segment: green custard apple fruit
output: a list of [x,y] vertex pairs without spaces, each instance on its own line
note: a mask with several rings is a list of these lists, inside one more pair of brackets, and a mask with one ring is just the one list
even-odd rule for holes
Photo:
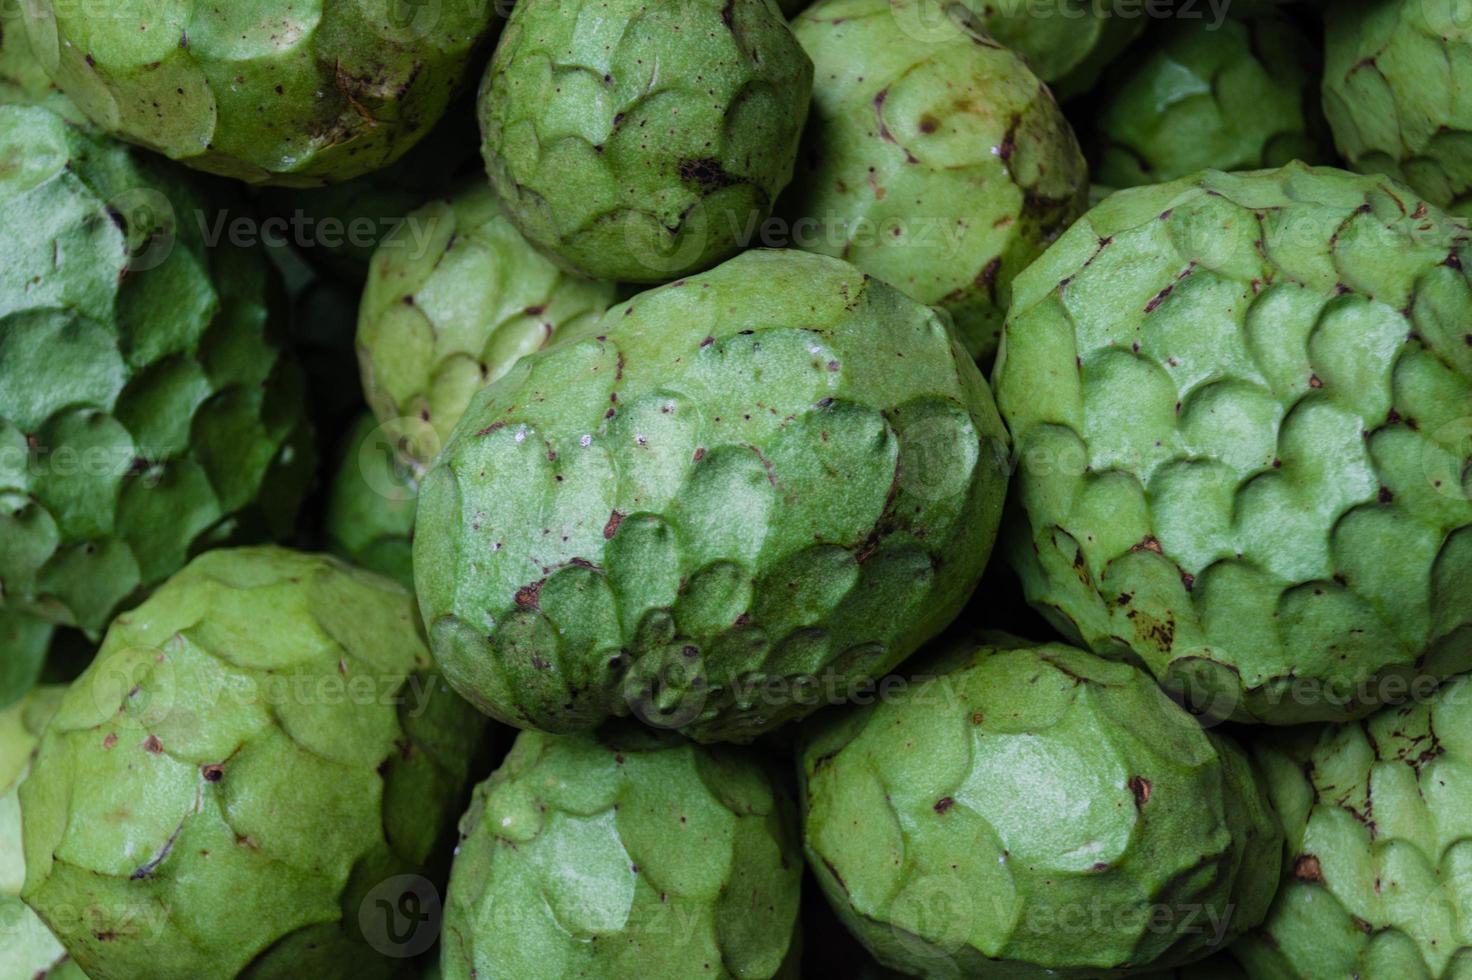
[[1298,165],[1235,176],[1211,171],[1177,182],[1122,190],[1106,198],[1018,279],[995,375],[997,401],[1015,442],[1019,464],[1013,484],[1018,513],[1007,547],[1029,600],[1066,635],[1103,654],[1141,661],[1196,710],[1237,720],[1284,724],[1357,718],[1402,692],[1411,677],[1443,677],[1472,668],[1472,351],[1467,339],[1472,313],[1472,233],[1404,187],[1386,179]]
[[1296,160],[1320,164],[1333,158],[1319,104],[1316,44],[1286,16],[1264,13],[1254,17],[1227,19],[1217,26],[1206,20],[1173,19],[1152,30],[1138,47],[1140,58],[1123,60],[1108,76],[1095,120],[1099,164],[1093,177],[1108,186],[1123,187],[1175,180],[1208,168],[1231,171],[1278,167]]
[[839,260],[804,252],[756,250],[710,272],[649,291],[610,311],[601,323],[518,362],[506,377],[478,394],[422,484],[412,560],[424,621],[446,678],[483,711],[519,727],[563,733],[591,729],[611,716],[634,715],[653,725],[682,730],[701,741],[748,740],[884,674],[955,618],[978,581],[990,551],[1006,486],[1006,437],[985,382],[943,316]]
[[41,732],[60,699],[62,689],[44,688],[33,691],[26,699],[0,711],[0,976],[17,980],[86,980],[82,973],[44,923],[20,899],[25,873],[18,788],[26,777]]
[[373,418],[365,414],[353,428],[342,461],[330,487],[324,528],[331,550],[357,566],[387,576],[407,588],[413,590],[412,543],[418,485],[413,473],[398,457],[393,444]]
[[907,30],[906,18],[931,0],[820,0],[794,21],[794,32],[815,64],[813,108],[794,183],[782,205],[793,217],[812,224],[797,245],[844,258],[922,302],[948,310],[968,350],[989,367],[997,345],[1013,278],[1086,209],[1088,171],[1076,138],[1052,96],[1019,56],[991,41],[964,7],[955,4],[922,35]]
[[251,183],[311,187],[354,178],[393,163],[434,127],[472,71],[497,18],[497,5],[486,0],[425,4],[344,0],[241,0],[231,3],[200,3],[193,0],[113,0],[102,7],[70,0],[25,0],[25,24],[35,55],[64,92],[102,129],[197,169]]
[[[1070,98],[1091,89],[1102,71],[1140,35],[1148,22],[1144,6],[1098,0],[965,0],[965,5],[976,13],[986,31],[1000,44],[1025,56],[1035,71],[1062,98]],[[923,34],[942,18],[941,10],[954,0],[923,0],[930,11],[913,21],[913,30]]]
[[918,665],[913,680],[900,678],[870,707],[837,709],[810,722],[801,754],[805,844],[810,865],[839,916],[882,963],[914,975],[932,978],[1098,978],[1126,970],[1165,969],[1200,959],[1263,918],[1278,886],[1283,834],[1246,755],[1231,741],[1206,731],[1140,669],[1057,644],[1034,647],[1008,637],[992,636],[952,646]]
[[117,617],[91,667],[69,688],[41,741],[30,776],[20,789],[27,878],[22,894],[93,980],[142,977],[388,977],[434,942],[426,902],[438,899],[431,876],[469,781],[469,759],[485,729],[478,715],[435,675],[409,593],[389,580],[327,558],[271,548],[213,550],[194,560],[139,607]]
[[91,125],[78,108],[62,95],[33,53],[25,33],[21,0],[0,0],[0,104],[36,104],[43,105],[78,125]]
[[1288,738],[1265,739],[1257,752],[1287,835],[1287,869],[1284,884],[1264,924],[1236,943],[1232,950],[1255,980],[1309,980],[1341,976],[1381,980],[1464,977],[1472,958],[1472,939],[1465,925],[1472,898],[1472,839],[1466,831],[1471,814],[1465,800],[1472,787],[1472,680],[1463,675],[1430,696],[1386,708],[1357,724],[1315,727]]
[[812,88],[812,65],[770,0],[682,0],[653,4],[638,0],[522,0],[516,4],[481,88],[479,112],[487,170],[508,214],[529,241],[569,269],[590,278],[657,284],[709,267],[750,243],[791,177]]
[[1472,216],[1472,89],[1466,82],[1472,70],[1472,20],[1464,0],[1344,0],[1324,6],[1327,28],[1323,105],[1338,149],[1355,170],[1391,175],[1410,185],[1430,203],[1464,217]]
[[698,746],[670,734],[625,729],[596,736],[521,733],[502,767],[477,789],[465,818],[446,903],[441,965],[445,979],[595,977],[613,980],[656,978],[797,978],[797,924],[802,863],[791,802],[768,772],[741,749]]
[[0,607],[99,634],[115,610],[163,580],[200,549],[231,539],[287,536],[314,464],[311,431],[304,412],[301,374],[278,338],[279,286],[261,251],[235,247],[226,236],[211,246],[213,202],[175,167],[125,146],[93,137],[44,107],[11,105],[0,110],[0,213]]
[[55,631],[53,624],[22,613],[0,608],[0,709],[18,701],[34,687],[42,674]]
[[358,315],[357,348],[363,386],[371,407],[409,464],[420,472],[434,458],[477,391],[504,375],[520,357],[545,347],[560,330],[577,329],[597,321],[615,300],[615,285],[571,276],[527,243],[482,179],[414,212],[382,242],[374,256]]

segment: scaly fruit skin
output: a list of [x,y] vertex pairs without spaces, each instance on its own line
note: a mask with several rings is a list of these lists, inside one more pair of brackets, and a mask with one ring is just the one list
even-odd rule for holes
[[210,204],[177,169],[128,147],[90,136],[42,107],[0,105],[0,157],[14,162],[0,174],[0,584],[0,606],[99,634],[115,610],[150,589],[184,564],[191,554],[225,539],[289,534],[314,461],[299,372],[276,338],[279,288],[262,254],[222,242],[207,248]]
[[61,688],[44,688],[33,691],[26,699],[0,711],[0,977],[33,980],[86,980],[83,974],[42,921],[19,898],[25,874],[18,789],[26,777],[41,732],[63,694]]
[[[1087,91],[1097,80],[1101,72],[1141,34],[1148,22],[1143,10],[1096,0],[1032,0],[1026,3],[966,0],[965,5],[976,13],[987,32],[1000,44],[1025,56],[1038,76],[1048,83],[1059,98],[1066,99]],[[933,11],[916,23],[921,33],[940,17],[938,8],[947,0],[927,0]]]
[[1088,170],[1072,130],[1048,91],[1019,56],[989,40],[973,17],[958,5],[941,14],[922,36],[907,30],[905,21],[931,0],[821,0],[794,21],[794,33],[816,65],[813,110],[794,182],[783,208],[816,224],[797,244],[846,259],[924,303],[947,309],[968,350],[984,365],[992,363],[1013,278],[1086,209]]
[[40,677],[55,630],[53,625],[20,612],[0,609],[0,709],[16,702],[34,687]]
[[1472,944],[1465,927],[1467,909],[1472,900],[1472,842],[1469,838],[1467,796],[1472,787],[1472,682],[1462,676],[1431,696],[1386,709],[1355,725],[1317,727],[1285,739],[1264,740],[1257,753],[1287,835],[1287,870],[1283,886],[1264,924],[1232,947],[1252,977],[1264,980],[1310,980],[1352,976],[1368,980],[1464,977],[1472,957]]
[[1278,170],[1236,175],[1208,172],[1183,181],[1119,191],[1093,210],[1018,279],[996,372],[997,398],[1017,446],[1016,500],[1021,509],[1007,548],[1030,601],[1062,631],[1104,654],[1141,659],[1166,685],[1209,714],[1278,725],[1367,715],[1410,674],[1444,677],[1472,667],[1472,476],[1466,441],[1472,397],[1472,347],[1465,339],[1472,310],[1472,234],[1388,179],[1293,165]]
[[1472,72],[1472,23],[1461,0],[1346,0],[1324,5],[1327,27],[1323,103],[1338,149],[1356,170],[1392,175],[1410,185],[1434,205],[1463,216],[1472,216],[1472,94],[1465,81]]
[[421,486],[414,554],[416,586],[437,659],[452,683],[483,710],[518,727],[567,732],[591,729],[610,716],[634,714],[652,725],[681,729],[699,741],[747,740],[887,672],[953,619],[980,577],[994,537],[1005,487],[1006,438],[984,380],[941,315],[839,260],[802,252],[752,251],[706,274],[647,292],[610,311],[599,325],[519,362],[507,377],[479,393]]
[[438,844],[445,843],[469,777],[467,761],[483,730],[480,718],[434,675],[409,593],[390,581],[325,557],[263,548],[212,550],[194,561],[138,608],[116,619],[94,664],[71,686],[42,739],[30,777],[21,790],[27,872],[23,895],[95,980],[132,977],[388,977],[396,971],[403,936],[361,932],[384,927],[373,903],[400,900],[399,876],[427,876]]
[[407,462],[419,472],[434,458],[477,391],[504,375],[520,357],[543,348],[561,330],[578,330],[597,321],[615,301],[615,285],[572,277],[527,243],[481,179],[445,199],[433,201],[416,211],[380,245],[373,258],[359,311],[357,349],[366,399]]
[[56,87],[32,52],[24,30],[21,4],[22,0],[0,0],[0,104],[41,104],[78,125],[90,126],[85,116]]
[[332,551],[359,566],[386,576],[413,591],[412,542],[418,486],[413,474],[398,458],[393,445],[372,417],[365,414],[352,429],[344,456],[330,489],[324,528]]
[[1139,60],[1127,60],[1110,73],[1096,121],[1100,159],[1094,178],[1104,184],[1122,187],[1175,180],[1208,168],[1235,171],[1281,166],[1296,160],[1319,164],[1333,158],[1319,104],[1317,67],[1314,60],[1315,43],[1285,16],[1266,13],[1252,18],[1230,19],[1212,27],[1210,21],[1177,19],[1161,25],[1141,43]]
[[415,144],[445,112],[496,20],[495,3],[484,2],[403,5],[367,0],[259,0],[226,4],[175,0],[118,0],[101,13],[91,5],[59,0],[26,0],[26,27],[36,56],[65,93],[104,130],[200,170],[256,184],[310,187],[350,179],[389,165]]
[[642,0],[524,0],[515,6],[480,91],[480,117],[487,172],[509,215],[528,240],[569,269],[590,278],[656,284],[707,268],[748,244],[791,176],[812,87],[812,65],[770,0],[685,0],[650,5]]
[[1027,646],[1023,641],[994,636],[945,650],[869,708],[837,710],[809,725],[801,756],[805,844],[810,865],[837,913],[884,965],[931,978],[1102,977],[1127,969],[1164,969],[1199,959],[1233,935],[1262,921],[1277,886],[1283,834],[1244,753],[1228,740],[1205,731],[1141,670],[1061,645]]
[[595,977],[617,980],[706,976],[717,978],[795,977],[801,861],[792,806],[770,774],[741,749],[698,746],[673,736],[634,729],[591,735],[554,736],[524,731],[500,769],[479,787],[461,826],[461,838],[446,904],[442,962],[445,980],[480,978]]

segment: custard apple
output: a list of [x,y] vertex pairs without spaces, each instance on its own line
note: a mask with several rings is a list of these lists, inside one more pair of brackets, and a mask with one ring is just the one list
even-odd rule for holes
[[485,0],[450,3],[400,3],[393,0],[238,0],[232,3],[199,3],[194,0],[109,0],[102,5],[64,0],[24,0],[26,27],[35,55],[63,91],[102,129],[195,168],[250,183],[310,187],[349,179],[384,167],[400,157],[433,127],[472,70],[497,18],[498,5]]
[[480,91],[480,118],[487,171],[508,215],[529,241],[568,269],[590,278],[657,284],[707,268],[751,243],[790,178],[811,94],[813,66],[771,0],[692,0],[653,4],[640,0],[520,0],[514,8]]
[[1346,977],[1374,980],[1465,977],[1472,966],[1472,942],[1465,925],[1472,902],[1472,840],[1467,830],[1472,813],[1465,800],[1472,787],[1472,681],[1463,675],[1428,698],[1422,694],[1404,705],[1389,706],[1359,724],[1317,727],[1286,738],[1264,739],[1258,753],[1287,836],[1288,869],[1284,884],[1263,926],[1238,942],[1232,950],[1255,980],[1311,980]]
[[168,163],[88,134],[41,106],[0,105],[0,225],[0,565],[0,607],[98,634],[119,607],[136,600],[204,548],[227,540],[289,535],[315,460],[304,410],[301,374],[277,338],[278,284],[260,251],[234,247],[227,238],[208,246],[214,203]]
[[698,746],[672,735],[627,729],[594,736],[522,733],[501,768],[478,788],[465,819],[446,903],[442,963],[445,980],[588,977],[616,980],[700,977],[754,979],[798,976],[796,929],[802,864],[792,804],[765,769],[739,748]]
[[26,777],[39,736],[61,696],[60,688],[44,688],[33,691],[26,699],[0,711],[0,976],[12,980],[86,980],[82,973],[47,927],[19,898],[25,875],[18,788]]
[[[1068,99],[1091,89],[1101,72],[1141,34],[1148,20],[1145,5],[1104,0],[965,0],[965,5],[975,12],[987,32],[998,42],[1026,58],[1038,76],[1048,83],[1060,98]],[[955,0],[922,0],[932,10],[918,19],[921,31],[941,20],[941,11]]]
[[353,428],[336,475],[330,487],[324,526],[330,549],[353,564],[389,577],[412,591],[412,541],[418,487],[412,471],[397,457],[394,446],[373,418],[365,414]]
[[1466,0],[1340,0],[1324,5],[1327,29],[1323,103],[1338,148],[1354,169],[1390,175],[1409,184],[1431,204],[1462,216],[1472,216],[1472,90],[1467,81],[1472,74],[1472,5]]
[[836,711],[810,722],[801,754],[805,843],[809,864],[837,913],[883,964],[927,978],[1097,978],[1128,969],[1164,969],[1197,960],[1262,920],[1278,884],[1283,834],[1245,754],[1229,739],[1208,733],[1137,668],[1057,644],[1037,646],[995,635],[950,647],[917,665],[914,679],[896,678],[874,705]]
[[92,978],[304,977],[388,977],[434,943],[435,866],[449,841],[483,723],[434,673],[409,593],[389,580],[328,559],[274,548],[216,549],[197,558],[140,606],[115,620],[93,665],[68,690],[40,743],[32,771],[20,791],[26,862],[25,898]]
[[79,125],[89,125],[84,115],[61,93],[32,52],[25,33],[22,15],[22,0],[0,0],[0,104],[38,104],[43,105]]
[[16,703],[35,686],[41,675],[55,630],[54,625],[22,613],[0,609],[0,709]]
[[747,251],[711,272],[649,291],[610,311],[602,322],[518,362],[509,374],[477,395],[421,486],[413,560],[423,617],[445,677],[482,710],[519,727],[564,733],[589,729],[624,714],[707,741],[750,739],[882,676],[956,617],[982,573],[995,534],[1006,483],[1006,438],[984,380],[940,314],[836,259],[800,251]]
[[1411,675],[1440,678],[1472,668],[1472,284],[1472,232],[1389,179],[1296,165],[1235,176],[1211,171],[1177,182],[1118,191],[1089,213],[1018,279],[996,371],[997,399],[1017,446],[1016,514],[1007,548],[1030,601],[1067,635],[1106,655],[1141,661],[1198,711],[1239,720],[1280,724],[1360,718],[1404,691]]
[[1214,27],[1205,20],[1173,19],[1152,30],[1138,48],[1141,57],[1125,60],[1109,74],[1095,118],[1098,159],[1095,180],[1119,187],[1176,180],[1207,168],[1231,171],[1276,167],[1297,160],[1313,163],[1329,162],[1333,156],[1319,104],[1317,43],[1284,15],[1265,12],[1253,17],[1229,19]]
[[357,345],[363,385],[371,407],[407,462],[419,473],[435,456],[477,391],[504,375],[519,358],[545,346],[559,330],[578,329],[597,321],[615,300],[615,285],[572,277],[526,243],[483,179],[418,210],[382,242],[374,256],[359,311]]
[[794,235],[809,221],[797,245],[844,258],[922,302],[948,310],[969,352],[990,366],[1010,297],[1012,279],[1085,210],[1089,174],[1077,141],[1052,96],[1019,56],[991,41],[962,5],[952,6],[921,35],[906,28],[927,0],[820,0],[794,21],[794,33],[816,65],[813,108],[795,180],[782,207],[794,217]]

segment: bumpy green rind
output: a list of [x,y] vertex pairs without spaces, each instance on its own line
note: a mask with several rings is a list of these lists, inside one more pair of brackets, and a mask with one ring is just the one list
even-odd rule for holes
[[770,0],[685,0],[650,5],[642,0],[521,0],[511,15],[480,92],[480,119],[488,173],[509,215],[528,240],[568,269],[591,278],[656,284],[707,268],[750,244],[791,176],[810,97],[813,67]]
[[511,724],[558,732],[588,730],[611,716],[633,714],[654,725],[681,729],[701,741],[746,740],[847,693],[851,685],[885,673],[954,619],[980,577],[992,544],[1005,485],[1006,438],[984,380],[941,315],[838,260],[803,252],[751,251],[706,274],[647,292],[612,310],[595,330],[520,361],[505,378],[478,395],[422,484],[413,564],[425,622],[446,677],[482,709]]
[[[1104,69],[1140,35],[1148,22],[1143,7],[1105,2],[1072,0],[1029,0],[1025,2],[994,2],[990,0],[966,0],[966,5],[976,13],[987,31],[1002,45],[1025,56],[1038,76],[1048,83],[1060,98],[1069,98],[1089,90]],[[941,18],[940,9],[952,0],[925,0],[930,10],[914,27],[921,33]]]
[[24,30],[21,0],[0,0],[0,104],[34,104],[43,105],[78,125],[90,125],[79,109],[66,98],[54,84],[32,52]]
[[1030,647],[1009,637],[958,646],[918,665],[913,681],[893,684],[871,708],[838,710],[809,724],[801,755],[805,842],[809,863],[835,910],[881,962],[911,974],[933,978],[1034,977],[1095,978],[1192,962],[1263,919],[1277,884],[1283,834],[1245,755],[1229,740],[1206,732],[1137,668],[1060,645]]
[[387,435],[396,442],[405,461],[420,471],[435,457],[477,391],[504,375],[520,357],[545,347],[560,330],[578,330],[597,321],[615,300],[615,284],[589,281],[570,275],[526,243],[482,179],[413,212],[379,247],[374,256],[359,311],[357,349],[365,394]]
[[795,979],[801,861],[792,806],[770,774],[740,749],[702,746],[644,731],[618,731],[597,736],[521,733],[503,766],[478,789],[465,819],[446,905],[442,963],[445,980],[481,977],[596,977],[612,980],[689,977]]
[[1323,104],[1338,149],[1356,170],[1392,175],[1410,185],[1433,204],[1463,216],[1472,216],[1472,90],[1466,82],[1472,74],[1472,21],[1462,0],[1346,0],[1324,5],[1327,25]]
[[63,0],[26,0],[26,28],[37,58],[68,96],[104,130],[198,169],[251,183],[309,187],[350,179],[386,166],[402,155],[436,124],[471,71],[496,19],[496,5],[487,0],[426,4],[401,4],[371,0],[259,0],[230,3],[197,3],[192,0],[111,0],[104,8]]
[[1153,29],[1136,49],[1140,57],[1125,60],[1110,73],[1095,119],[1098,159],[1095,180],[1118,187],[1172,181],[1208,168],[1232,171],[1278,167],[1298,159],[1310,163],[1328,163],[1333,156],[1319,104],[1317,44],[1284,15],[1267,14],[1223,21],[1173,19]]
[[136,599],[184,564],[191,554],[227,539],[288,535],[315,461],[299,371],[278,338],[279,287],[263,255],[223,240],[208,248],[214,205],[175,167],[110,141],[97,140],[43,107],[0,106],[0,228],[0,606],[97,634],[121,605]]
[[41,741],[31,775],[21,789],[26,865],[25,897],[94,980],[137,977],[389,977],[432,942],[418,921],[389,920],[386,911],[410,906],[402,896],[428,875],[451,830],[482,721],[433,674],[410,594],[390,581],[324,557],[263,548],[213,550],[195,560],[141,606],[116,619],[94,664],[71,686]]
[[0,709],[18,701],[34,687],[41,675],[56,627],[51,624],[20,612],[0,609]]
[[924,303],[947,309],[972,356],[990,366],[1010,296],[1012,279],[1086,209],[1088,170],[1074,134],[1049,92],[1018,55],[992,42],[965,8],[955,4],[922,32],[909,29],[930,0],[821,0],[794,21],[794,32],[815,64],[813,109],[794,182],[783,202],[798,246],[844,258]]
[[330,491],[324,526],[330,549],[352,563],[391,578],[408,589],[413,590],[412,543],[418,487],[412,473],[398,458],[393,444],[372,417],[364,415],[353,429]]
[[1472,961],[1472,942],[1465,925],[1472,896],[1472,810],[1466,802],[1472,791],[1472,682],[1463,676],[1447,684],[1434,696],[1387,708],[1355,725],[1317,727],[1288,739],[1264,739],[1257,752],[1287,834],[1287,869],[1283,886],[1264,924],[1233,945],[1251,977],[1263,980],[1357,977],[1367,980],[1464,977]]
[[0,711],[0,976],[17,980],[85,980],[84,974],[41,920],[19,898],[25,874],[18,789],[26,777],[41,732],[60,700],[61,688],[41,688],[31,693],[26,699]]
[[1092,210],[1018,280],[996,372],[997,400],[1017,444],[1016,520],[1008,549],[1030,601],[1065,633],[1102,653],[1138,659],[1203,711],[1240,720],[1281,724],[1364,716],[1413,674],[1443,677],[1472,667],[1472,468],[1469,464],[1472,352],[1467,326],[1472,316],[1472,237],[1465,228],[1387,179],[1295,166],[1235,176],[1211,171],[1179,182],[1119,191]]

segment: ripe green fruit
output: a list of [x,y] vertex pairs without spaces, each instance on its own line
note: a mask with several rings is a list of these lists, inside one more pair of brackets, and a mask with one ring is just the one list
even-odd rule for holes
[[224,541],[288,535],[315,462],[299,372],[278,339],[279,287],[263,255],[222,241],[207,246],[214,205],[176,168],[119,144],[93,137],[43,107],[0,105],[0,157],[12,163],[0,170],[0,607],[99,634],[116,609],[142,596],[201,550]]
[[986,366],[994,356],[1014,277],[1085,210],[1088,170],[1072,130],[1048,91],[1019,56],[988,39],[976,19],[958,4],[920,32],[910,28],[929,0],[821,0],[794,21],[794,33],[816,65],[813,108],[796,179],[783,204],[792,217],[814,223],[797,245],[843,258],[927,304],[948,310],[968,350]]
[[0,977],[35,980],[87,980],[46,925],[19,899],[25,873],[18,788],[28,774],[39,736],[60,698],[61,689],[43,688],[0,712]]
[[[1147,20],[1144,9],[1128,4],[1066,0],[1028,0],[1024,2],[992,2],[988,0],[967,0],[966,6],[974,11],[989,34],[1005,47],[1021,54],[1063,100],[1090,90],[1100,74],[1144,30]],[[934,10],[918,23],[927,25],[939,19],[939,10]],[[950,0],[927,0],[932,5],[938,6]]]
[[940,315],[839,260],[802,252],[752,251],[709,272],[643,294],[614,309],[599,324],[520,361],[505,378],[478,394],[421,486],[413,566],[425,622],[446,677],[483,710],[511,724],[556,732],[582,731],[631,712],[653,725],[681,729],[701,741],[749,739],[887,672],[957,615],[986,565],[1005,490],[1005,437],[983,378]]
[[1341,0],[1324,6],[1327,27],[1323,103],[1338,148],[1354,169],[1390,175],[1408,184],[1433,205],[1463,216],[1472,216],[1472,94],[1465,81],[1472,70],[1472,19],[1463,0]]
[[1030,601],[1062,631],[1100,653],[1143,661],[1167,686],[1210,715],[1277,724],[1358,718],[1403,691],[1407,675],[1443,677],[1472,668],[1472,347],[1466,340],[1472,313],[1472,232],[1387,179],[1293,165],[1278,170],[1234,175],[1210,171],[1178,182],[1118,191],[1089,213],[1017,280],[995,379],[998,402],[1018,448],[1015,498],[1020,509],[1007,548]]
[[1357,725],[1322,726],[1262,743],[1257,753],[1287,834],[1288,873],[1264,925],[1239,941],[1233,951],[1254,978],[1265,980],[1308,980],[1319,977],[1406,978],[1455,978],[1461,976],[1472,950],[1463,922],[1472,894],[1472,844],[1464,830],[1470,813],[1465,800],[1472,783],[1472,681],[1461,676],[1431,696],[1384,709]]
[[589,278],[657,284],[707,268],[747,245],[790,179],[812,87],[812,66],[779,11],[767,0],[693,0],[648,5],[644,0],[520,0],[509,20],[480,93],[480,118],[488,173],[509,215],[527,239],[565,267]]
[[16,0],[4,0],[0,5],[0,104],[36,104],[43,105],[78,125],[90,125],[83,114],[59,91],[32,52],[24,30],[21,4]]
[[22,613],[0,609],[0,709],[17,702],[35,686],[42,672],[55,629],[53,625]]
[[366,399],[407,463],[419,472],[434,458],[477,391],[503,376],[520,357],[543,348],[562,330],[578,330],[598,320],[615,299],[615,285],[572,277],[530,246],[513,225],[484,181],[475,181],[448,198],[433,201],[413,213],[381,243],[374,256],[359,311],[357,347]]
[[365,414],[353,428],[336,475],[331,484],[324,527],[331,550],[357,566],[386,576],[413,591],[412,542],[418,487],[411,470],[399,460],[393,446],[373,418]]
[[486,2],[407,4],[361,0],[241,0],[231,3],[196,3],[191,0],[113,0],[103,9],[67,0],[26,0],[26,26],[36,56],[68,96],[106,132],[157,151],[194,168],[252,183],[310,187],[353,178],[393,163],[432,128],[472,69],[496,19],[496,5]]
[[1255,17],[1227,20],[1217,25],[1205,20],[1174,19],[1158,27],[1139,45],[1140,58],[1124,61],[1109,74],[1096,122],[1100,161],[1093,178],[1116,187],[1171,181],[1210,168],[1233,172],[1280,166],[1296,160],[1319,164],[1333,158],[1320,108],[1315,43],[1286,16],[1266,12]]
[[194,561],[140,606],[115,620],[93,665],[69,688],[40,743],[31,775],[21,788],[26,864],[25,899],[57,934],[92,980],[218,976],[392,976],[434,940],[422,923],[386,922],[384,911],[412,906],[435,894],[431,877],[469,780],[469,759],[484,729],[483,720],[434,674],[409,593],[388,580],[319,556],[265,548],[212,550]]
[[1244,753],[1228,740],[1205,731],[1137,668],[1057,644],[1033,647],[1009,638],[993,637],[957,646],[917,665],[915,680],[895,685],[878,703],[864,709],[839,709],[809,724],[801,754],[805,842],[809,863],[836,912],[883,964],[914,975],[936,978],[1102,977],[1123,970],[1165,969],[1197,960],[1263,918],[1277,886],[1283,834]]
[[701,746],[646,731],[622,730],[595,735],[554,736],[522,732],[502,767],[478,789],[467,813],[447,899],[442,962],[445,980],[481,977],[598,977],[610,980],[689,977],[748,978],[797,977],[797,927],[801,866],[792,805],[764,768],[740,749]]

